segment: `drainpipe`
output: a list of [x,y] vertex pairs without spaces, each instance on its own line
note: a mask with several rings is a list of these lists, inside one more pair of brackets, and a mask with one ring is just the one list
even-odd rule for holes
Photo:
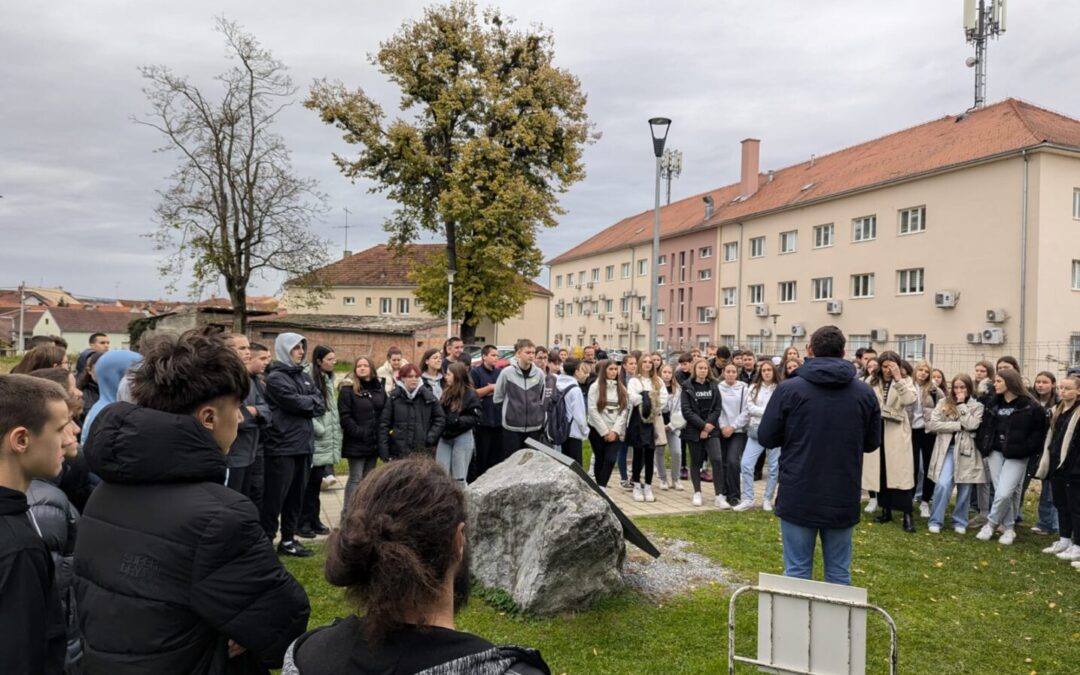
[[1028,229],[1028,204],[1029,182],[1029,154],[1025,148],[1022,152],[1023,162],[1022,197],[1021,232],[1020,263],[1020,305],[1019,328],[1020,335],[1019,360],[1022,368],[1026,368],[1025,358],[1026,326],[1026,293]]
[[741,320],[743,301],[742,303],[743,280],[743,260],[745,256],[745,252],[743,244],[743,223],[738,223],[739,228],[738,251],[738,257],[736,297],[736,325],[735,344],[740,346],[742,338]]

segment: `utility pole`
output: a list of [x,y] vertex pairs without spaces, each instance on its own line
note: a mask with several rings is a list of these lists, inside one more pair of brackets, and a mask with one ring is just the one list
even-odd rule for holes
[[25,323],[25,281],[21,282],[19,287],[20,301],[19,324],[19,331],[17,349],[17,354],[21,356],[25,351],[24,325]]

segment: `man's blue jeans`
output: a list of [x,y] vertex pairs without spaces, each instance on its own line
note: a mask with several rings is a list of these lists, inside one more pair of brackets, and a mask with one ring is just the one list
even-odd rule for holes
[[807,579],[811,579],[816,541],[820,533],[824,566],[825,582],[850,585],[851,581],[850,570],[852,553],[853,527],[837,529],[803,527],[781,519],[781,529],[785,570],[785,576]]

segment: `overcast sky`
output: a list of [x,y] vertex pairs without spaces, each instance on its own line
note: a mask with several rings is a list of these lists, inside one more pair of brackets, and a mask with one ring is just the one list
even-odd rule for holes
[[[604,137],[585,152],[588,176],[562,197],[567,213],[558,228],[541,233],[543,253],[550,258],[623,217],[652,207],[653,166],[647,118],[658,115],[674,118],[668,145],[684,151],[684,171],[672,189],[677,198],[738,181],[739,140],[751,136],[762,139],[762,170],[781,167],[964,109],[972,105],[973,73],[963,62],[973,51],[962,34],[962,0],[914,0],[904,3],[794,0],[673,2],[551,0],[498,3],[522,24],[541,22],[555,33],[557,63],[579,76],[588,95],[588,114]],[[84,295],[129,297],[166,297],[165,283],[156,272],[157,257],[148,238],[157,197],[177,157],[152,151],[162,143],[152,130],[132,124],[130,117],[147,111],[137,66],[162,63],[210,88],[212,74],[225,69],[224,46],[212,23],[221,6],[288,66],[303,95],[314,78],[325,77],[363,88],[393,112],[398,94],[366,58],[406,20],[419,18],[426,2],[260,1],[222,3],[194,0],[177,3],[82,0],[78,2],[4,2],[0,12],[0,286],[55,284]],[[990,44],[988,100],[1014,96],[1080,118],[1079,51],[1080,2],[1027,0],[1010,5],[1006,35]],[[343,249],[343,206],[350,209],[349,247],[354,251],[386,240],[381,226],[393,204],[342,177],[330,162],[330,152],[353,152],[315,114],[296,105],[283,115],[277,129],[291,146],[296,172],[318,179],[333,208],[316,233],[335,242],[333,258]],[[281,278],[258,281],[254,292],[275,293]]]

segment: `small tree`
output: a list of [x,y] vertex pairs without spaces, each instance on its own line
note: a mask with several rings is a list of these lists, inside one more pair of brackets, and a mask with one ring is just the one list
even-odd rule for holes
[[292,171],[289,151],[281,137],[270,130],[280,112],[293,101],[296,90],[283,64],[236,24],[219,17],[215,28],[223,35],[234,66],[214,78],[222,87],[216,98],[162,65],[145,66],[139,70],[148,83],[144,91],[151,105],[150,116],[134,120],[159,131],[167,140],[161,151],[178,151],[182,158],[156,210],[158,229],[152,234],[157,250],[167,253],[159,270],[175,285],[189,260],[192,264],[193,294],[223,278],[234,311],[234,330],[247,330],[247,288],[254,274],[281,271],[291,278],[304,275],[325,264],[327,246],[308,229],[313,218],[325,212],[325,199],[314,180],[299,178]]
[[385,225],[392,245],[404,246],[428,231],[445,237],[448,249],[440,264],[423,266],[413,272],[418,297],[431,312],[446,314],[447,306],[447,270],[456,270],[454,313],[463,320],[463,337],[469,339],[483,316],[499,323],[520,311],[528,296],[526,279],[539,275],[543,256],[535,244],[539,226],[553,227],[562,212],[556,197],[585,176],[582,160],[583,146],[596,138],[585,112],[586,98],[575,75],[554,66],[553,37],[540,27],[518,32],[498,10],[486,10],[480,18],[472,1],[459,1],[426,9],[423,20],[406,23],[370,60],[401,89],[400,110],[414,112],[413,120],[385,121],[382,109],[360,89],[349,91],[341,83],[317,82],[304,105],[319,112],[323,121],[344,131],[345,141],[362,147],[353,161],[334,154],[334,161],[345,176],[370,178],[377,184],[371,191],[385,191],[399,206]]

